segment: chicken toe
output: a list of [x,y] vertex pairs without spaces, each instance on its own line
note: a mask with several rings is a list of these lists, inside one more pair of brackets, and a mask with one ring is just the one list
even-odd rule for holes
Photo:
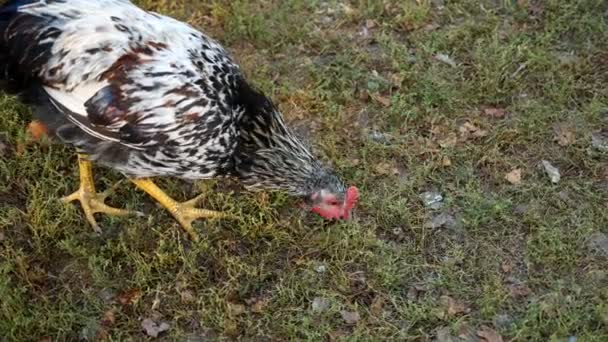
[[86,218],[97,233],[101,233],[101,230],[93,214],[102,213],[114,216],[124,216],[136,214],[141,216],[141,213],[112,207],[105,204],[105,200],[113,191],[119,183],[107,190],[97,194],[93,179],[92,163],[83,155],[79,155],[80,186],[78,190],[71,194],[62,198],[63,202],[67,203],[75,201],[79,201],[83,209]]
[[171,213],[189,235],[193,241],[198,241],[198,235],[192,226],[192,222],[197,219],[215,219],[228,218],[230,215],[216,211],[196,208],[196,205],[202,196],[202,194],[188,201],[182,202],[181,203],[176,201],[168,195],[151,180],[146,178],[141,179],[131,179],[132,182],[139,188],[147,193],[152,197]]

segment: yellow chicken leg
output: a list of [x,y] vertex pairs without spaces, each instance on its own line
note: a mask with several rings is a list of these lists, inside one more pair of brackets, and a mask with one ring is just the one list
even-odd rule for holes
[[178,202],[169,196],[151,180],[147,178],[143,178],[141,179],[131,179],[132,182],[139,188],[147,193],[163,206],[173,215],[189,235],[193,241],[198,241],[198,235],[192,227],[192,222],[197,219],[204,218],[214,219],[223,218],[228,218],[227,214],[221,212],[196,208],[196,205],[202,196],[202,194],[186,202]]
[[70,195],[62,198],[63,202],[68,203],[74,201],[80,201],[82,207],[85,214],[86,218],[96,232],[101,233],[101,230],[94,217],[94,213],[102,213],[115,216],[126,216],[132,214],[139,214],[139,213],[111,207],[104,203],[109,194],[113,191],[120,182],[104,192],[97,194],[93,179],[92,163],[83,155],[79,155],[80,188]]

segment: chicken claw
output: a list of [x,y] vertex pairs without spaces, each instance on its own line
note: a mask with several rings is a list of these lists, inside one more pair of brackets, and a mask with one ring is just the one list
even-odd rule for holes
[[192,199],[181,203],[176,201],[168,195],[161,189],[150,179],[146,178],[141,179],[131,179],[132,182],[139,188],[147,193],[152,197],[171,213],[189,235],[193,241],[198,241],[198,235],[192,226],[192,222],[197,219],[205,218],[210,219],[216,219],[226,218],[231,217],[224,213],[216,211],[196,208],[196,205],[203,196],[202,194]]
[[101,233],[101,229],[98,224],[94,216],[95,213],[102,213],[114,216],[142,215],[141,213],[112,207],[105,204],[106,198],[115,190],[120,183],[120,181],[109,189],[101,193],[97,193],[93,179],[92,163],[83,155],[79,155],[80,185],[79,189],[70,195],[63,197],[61,200],[65,203],[76,201],[80,202],[86,217],[96,233]]

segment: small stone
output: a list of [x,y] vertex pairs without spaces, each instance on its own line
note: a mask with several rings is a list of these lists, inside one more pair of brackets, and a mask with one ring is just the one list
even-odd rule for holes
[[608,257],[608,236],[603,233],[599,232],[591,235],[588,239],[588,240],[587,244],[590,249],[604,256]]
[[409,289],[406,296],[407,296],[408,300],[412,301],[416,301],[418,298],[419,292],[415,286],[413,286],[409,288]]
[[424,192],[419,195],[420,198],[425,206],[432,209],[438,209],[442,207],[443,196],[439,193],[438,192],[428,191],[429,192]]
[[369,139],[379,144],[389,144],[392,137],[388,134],[376,131],[373,131],[368,134]]
[[445,54],[436,54],[434,58],[438,61],[449,65],[452,67],[456,67],[457,65],[457,64],[452,58]]
[[339,313],[341,313],[342,319],[346,322],[344,323],[350,324],[352,325],[357,323],[360,319],[360,316],[358,312],[354,311],[347,311],[343,310]]
[[371,35],[369,29],[367,27],[363,26],[359,31],[357,34],[364,39],[366,39],[370,37]]
[[100,328],[99,324],[95,321],[88,321],[82,328],[79,333],[79,336],[80,340],[90,341],[94,339],[97,333],[100,329]]
[[107,304],[112,302],[115,298],[116,297],[116,293],[111,289],[107,288],[103,288],[97,294],[99,299],[100,299]]
[[592,146],[599,151],[604,152],[608,152],[608,131],[605,131],[601,132],[597,132],[592,134]]
[[493,319],[494,324],[497,328],[502,330],[503,329],[507,330],[507,329],[511,328],[514,322],[513,318],[510,315],[506,314],[497,314]]
[[322,297],[315,297],[311,305],[311,308],[313,312],[323,312],[327,310],[330,306],[331,303],[329,299]]
[[552,183],[556,184],[560,181],[561,177],[559,170],[559,169],[552,165],[549,161],[545,160],[542,160],[542,164],[545,170],[545,171],[550,178]]
[[446,226],[444,227],[452,228],[457,226],[457,222],[453,215],[452,215],[448,213],[441,213],[439,214],[434,216],[429,222],[425,223],[425,227],[435,229]]
[[526,204],[517,204],[513,210],[514,213],[518,215],[524,215],[530,210],[530,206]]
[[315,271],[320,274],[325,273],[327,271],[327,267],[325,265],[321,264],[322,265],[319,265],[315,267]]
[[559,51],[561,52],[557,52],[554,54],[560,65],[570,65],[576,63],[579,59],[579,57],[572,52],[571,52]]
[[455,342],[460,340],[456,337],[451,335],[451,332],[450,327],[444,326],[446,327],[441,327],[437,329],[436,333],[436,337],[435,341],[440,342]]
[[141,326],[144,331],[148,336],[156,338],[161,333],[168,330],[170,327],[168,323],[164,322],[158,324],[152,320],[148,318],[147,318],[142,321]]

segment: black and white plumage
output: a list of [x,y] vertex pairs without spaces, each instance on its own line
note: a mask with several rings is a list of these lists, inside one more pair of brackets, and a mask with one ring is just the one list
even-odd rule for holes
[[347,217],[356,199],[356,188],[348,191],[334,172],[322,166],[303,144],[287,128],[280,113],[267,97],[250,87],[237,65],[223,47],[201,32],[186,24],[162,15],[142,10],[126,0],[11,0],[0,9],[0,74],[4,87],[22,93],[24,100],[34,106],[37,115],[57,137],[94,161],[113,168],[132,178],[171,176],[187,179],[200,179],[228,176],[237,177],[250,189],[284,190],[306,199],[314,211],[327,218]]

